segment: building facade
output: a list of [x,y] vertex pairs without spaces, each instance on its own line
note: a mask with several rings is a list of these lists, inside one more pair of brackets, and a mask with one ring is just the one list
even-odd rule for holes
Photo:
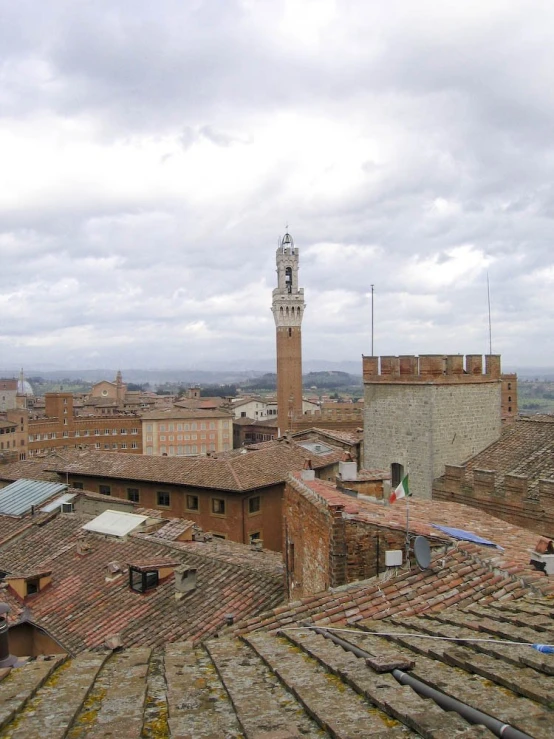
[[433,480],[443,474],[446,464],[459,464],[499,438],[501,431],[501,389],[500,356],[486,355],[484,371],[482,355],[467,355],[464,361],[463,355],[422,355],[394,357],[363,357],[363,377],[365,389],[364,430],[364,466],[368,468],[391,469],[391,486],[397,485],[404,474],[409,473],[410,491],[418,497],[430,498]]
[[273,291],[272,309],[276,327],[278,431],[283,435],[291,426],[293,417],[302,412],[302,375],[301,326],[305,305],[303,288],[298,288],[299,252],[290,234],[286,233],[277,249],[276,258],[278,285]]
[[145,454],[155,456],[194,456],[230,450],[233,444],[233,427],[231,414],[224,410],[191,410],[176,408],[170,408],[165,410],[146,412],[141,419]]
[[73,393],[45,393],[45,417],[29,418],[27,422],[28,435],[26,451],[28,458],[51,451],[84,448],[106,451],[117,451],[136,454],[141,454],[143,450],[141,420],[136,414],[124,412],[107,416],[93,415],[75,415]]

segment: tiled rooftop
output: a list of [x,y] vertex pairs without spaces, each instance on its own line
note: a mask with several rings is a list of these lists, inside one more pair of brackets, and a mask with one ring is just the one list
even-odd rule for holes
[[[36,739],[44,736],[45,726],[57,726],[61,736],[78,737],[123,736],[259,739],[373,738],[378,739],[485,739],[495,736],[482,722],[496,721],[497,733],[504,724],[503,736],[551,739],[553,720],[554,656],[537,651],[529,644],[554,642],[553,601],[500,574],[483,570],[472,554],[458,549],[449,554],[445,563],[435,559],[429,572],[405,572],[398,577],[363,583],[277,609],[238,631],[194,646],[189,640],[151,647],[133,647],[118,651],[86,651],[62,664],[62,658],[33,661],[0,676],[0,729],[6,736]],[[437,702],[418,693],[430,687],[437,691]],[[466,706],[482,713],[469,722]],[[441,696],[459,701],[455,706],[440,704]],[[331,633],[343,640],[340,646],[326,637]]]
[[302,480],[300,473],[292,473],[289,478],[301,489],[310,489],[329,504],[344,505],[346,513],[352,518],[385,527],[404,531],[406,527],[406,507],[409,506],[410,534],[421,535],[451,542],[450,537],[433,527],[432,524],[460,528],[489,540],[504,549],[481,547],[481,556],[497,566],[519,567],[531,574],[535,572],[529,565],[529,552],[534,549],[538,536],[534,533],[509,523],[471,507],[457,503],[410,498],[407,503],[404,498],[390,506],[387,501],[374,502],[361,498],[351,497],[342,493],[331,483],[318,479],[309,482]]
[[112,452],[76,451],[64,452],[65,464],[59,454],[42,463],[49,472],[67,473],[96,476],[100,474],[106,477],[178,484],[233,491],[243,491],[276,484],[283,481],[289,471],[302,468],[306,459],[311,459],[313,467],[317,469],[338,462],[342,456],[342,450],[334,450],[327,454],[314,454],[294,443],[274,441],[262,449],[229,455],[213,457],[183,458],[145,456]]
[[[73,513],[51,516],[46,524],[43,519],[24,529],[21,535],[0,547],[0,569],[10,573],[52,569],[52,582],[45,590],[22,601],[9,589],[1,589],[1,600],[7,600],[12,608],[11,620],[24,616],[45,629],[61,644],[73,652],[102,645],[108,635],[119,632],[124,646],[157,644],[178,639],[198,640],[216,632],[224,625],[226,615],[232,612],[237,620],[281,602],[283,597],[282,575],[235,561],[230,553],[226,559],[203,555],[200,547],[190,550],[154,537],[132,535],[125,541],[83,532],[82,527],[90,518]],[[178,603],[175,599],[175,583],[172,575],[144,594],[130,591],[126,572],[107,579],[109,563],[151,562],[168,558],[197,569],[197,588]],[[83,541],[87,550],[83,554]]]
[[554,416],[545,415],[517,417],[513,423],[505,427],[500,438],[481,452],[473,457],[465,464],[467,481],[471,484],[473,480],[473,470],[478,469],[493,470],[497,472],[495,481],[498,488],[502,487],[505,474],[525,475],[529,478],[529,493],[531,494],[536,490],[540,478],[550,479],[554,478]]

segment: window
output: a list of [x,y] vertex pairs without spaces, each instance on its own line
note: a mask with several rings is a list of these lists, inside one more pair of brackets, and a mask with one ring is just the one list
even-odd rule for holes
[[164,435],[160,435],[160,441],[164,441],[166,440],[166,436]]
[[95,449],[99,450],[101,447],[100,443],[98,442],[96,442],[95,445]]
[[121,449],[127,449],[127,443],[123,442],[121,445]]
[[[153,425],[151,424],[146,424],[146,428],[147,432],[152,432],[153,430]],[[123,434],[123,431],[122,432]]]
[[260,512],[261,505],[260,496],[255,496],[257,497],[249,498],[248,503],[248,513],[252,514]]
[[100,431],[99,429],[95,429],[94,431],[94,435],[96,436],[100,435]]
[[75,432],[75,437],[80,437],[80,432],[81,431],[77,430]]
[[110,435],[110,429],[105,429],[104,431],[104,435]]
[[175,431],[174,430],[174,424],[172,423],[170,423],[168,427],[168,431],[171,432]]
[[73,481],[71,485],[71,487],[82,490],[83,488],[84,490],[84,485],[82,481]]
[[100,485],[99,486],[99,493],[105,495],[111,495],[111,486],[103,484],[102,484]]
[[186,508],[191,511],[199,511],[199,500],[198,496],[194,495],[186,495]]
[[159,574],[157,570],[147,571],[142,571],[136,568],[130,567],[129,572],[129,585],[132,590],[136,592],[144,592],[157,586],[159,581]]
[[153,436],[154,435],[151,434],[147,435],[146,439],[148,442],[152,442],[153,440]]
[[197,430],[197,426],[196,422],[192,422],[194,423],[191,423],[191,430],[193,431]]
[[135,434],[134,435],[138,434],[138,428],[132,428],[131,430],[131,434]]
[[209,427],[210,430],[214,430],[215,428],[215,422],[211,421],[213,422],[210,422]]
[[391,463],[391,485],[394,490],[400,483],[404,476],[404,469],[402,464],[396,463]]
[[159,429],[160,432],[165,432],[166,429],[165,424],[160,424]]
[[246,417],[246,412],[241,412],[241,417]]
[[119,430],[121,435],[125,435],[127,434],[127,430],[123,428]]
[[65,417],[63,420],[63,425],[67,425],[67,420]]
[[217,498],[212,498],[212,513],[216,515],[225,515],[225,500]]
[[139,502],[139,489],[135,488],[127,488],[127,499],[130,501],[135,502]]
[[112,449],[117,449],[118,446],[117,443],[112,443]]
[[219,539],[224,540],[228,537],[226,535],[212,532],[212,537],[215,539]]
[[201,422],[200,427],[201,430],[206,430],[206,424],[205,422]]
[[26,596],[35,594],[39,592],[39,578],[35,579],[31,579],[26,581]]
[[511,383],[508,383],[508,390],[511,390]]
[[162,455],[167,454],[167,449],[166,445],[161,445],[160,448],[160,452]]
[[177,431],[182,431],[183,429],[183,425],[182,423],[178,423],[177,426]]
[[117,435],[117,430],[118,429],[114,428],[111,433],[113,434],[111,435]]
[[185,431],[189,431],[190,429],[190,425],[189,423],[185,423],[184,425],[184,429]]
[[153,447],[151,446],[147,446],[146,450],[146,454],[149,455],[153,455]]
[[89,436],[89,430],[85,430],[84,432],[84,436],[87,437]]
[[166,492],[158,492],[157,495],[157,505],[160,506],[166,507],[170,507],[170,493]]
[[133,449],[138,449],[138,443],[136,442],[132,442],[131,447]]
[[105,445],[104,443],[104,449],[106,449],[106,450],[110,448],[110,446],[107,442]]
[[260,540],[262,539],[261,534],[262,533],[258,531],[256,532],[249,533],[249,543],[251,544],[256,540]]

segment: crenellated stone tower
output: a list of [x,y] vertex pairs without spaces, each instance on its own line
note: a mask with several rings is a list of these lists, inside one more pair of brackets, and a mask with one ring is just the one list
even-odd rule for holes
[[305,305],[303,288],[298,287],[299,250],[295,246],[290,234],[286,233],[277,249],[276,258],[278,285],[273,291],[272,309],[276,326],[278,427],[280,436],[290,428],[294,413],[302,413],[302,367],[301,344],[301,326]]

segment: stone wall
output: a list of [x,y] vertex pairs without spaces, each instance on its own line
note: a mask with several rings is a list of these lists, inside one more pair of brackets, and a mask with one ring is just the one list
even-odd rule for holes
[[419,497],[430,498],[433,480],[442,474],[446,464],[458,464],[483,449],[499,437],[501,430],[501,385],[499,367],[496,357],[486,358],[486,372],[482,374],[482,363],[477,355],[470,355],[466,360],[466,370],[463,369],[462,357],[387,357],[381,358],[380,372],[377,357],[364,357],[365,411],[364,416],[364,468],[390,469],[393,462],[401,465],[405,474],[409,472],[411,493]]

